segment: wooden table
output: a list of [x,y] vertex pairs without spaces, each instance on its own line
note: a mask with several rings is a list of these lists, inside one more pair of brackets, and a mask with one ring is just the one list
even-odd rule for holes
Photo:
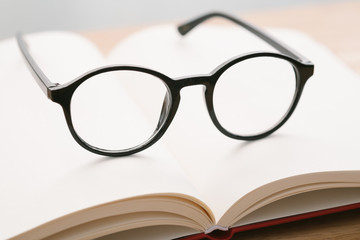
[[[296,29],[306,33],[314,39],[327,47],[331,50],[341,59],[356,72],[360,75],[360,1],[351,1],[349,2],[341,2],[302,6],[298,7],[279,9],[243,14],[242,17],[259,26],[264,27],[276,27]],[[360,209],[292,223],[250,231],[236,235],[235,239],[294,239],[298,240],[303,239],[360,239]],[[141,27],[116,30],[109,30],[83,33],[89,38],[105,53],[109,52],[121,39],[131,33],[143,28]]]

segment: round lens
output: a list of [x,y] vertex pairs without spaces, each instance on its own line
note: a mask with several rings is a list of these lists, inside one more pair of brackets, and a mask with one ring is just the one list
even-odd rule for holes
[[137,71],[121,70],[98,74],[88,79],[79,86],[75,91],[71,100],[71,114],[73,126],[78,136],[84,141],[91,146],[105,150],[119,151],[135,147],[145,142],[153,136],[161,126],[166,118],[170,104],[168,89],[161,79],[149,74]]
[[261,56],[248,59],[235,64],[226,70],[220,77],[216,83],[213,95],[213,104],[216,117],[221,126],[227,131],[233,134],[241,136],[254,136],[266,132],[276,126],[284,117],[292,104],[296,91],[296,74],[291,63],[283,59],[274,57]]

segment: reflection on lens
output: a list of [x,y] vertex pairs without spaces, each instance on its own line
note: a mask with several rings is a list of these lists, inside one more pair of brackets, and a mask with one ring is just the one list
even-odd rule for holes
[[[160,118],[164,121],[164,113],[168,108],[163,106],[164,100],[167,93],[167,89],[163,82],[155,76],[137,71],[119,70],[96,75],[83,82],[76,90],[71,100],[71,113],[73,125],[76,132],[81,139],[94,147],[106,150],[115,150],[119,151],[137,146],[147,141],[161,125]],[[168,101],[164,104],[169,104]]]
[[296,90],[296,76],[292,65],[288,62],[282,59],[273,57],[255,57],[235,64],[225,71],[220,77],[215,85],[213,98],[214,110],[217,118],[220,124],[224,129],[233,134],[243,136],[252,136],[266,132],[276,126],[283,118],[291,106]]

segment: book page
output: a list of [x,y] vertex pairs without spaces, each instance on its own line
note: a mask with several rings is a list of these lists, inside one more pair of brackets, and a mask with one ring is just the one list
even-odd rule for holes
[[[221,134],[212,123],[203,100],[203,90],[201,86],[185,88],[181,92],[181,103],[174,120],[161,141],[167,145],[201,194],[201,199],[207,203],[214,212],[217,220],[237,201],[248,193],[266,184],[293,176],[317,172],[360,170],[360,154],[359,143],[360,129],[359,125],[360,119],[360,79],[323,47],[306,36],[295,31],[280,29],[269,29],[270,33],[289,45],[315,63],[315,74],[308,81],[296,110],[287,123],[276,132],[267,138],[251,142],[234,140]],[[131,36],[117,46],[109,57],[110,62],[129,63],[147,66],[174,78],[199,74],[207,74],[224,61],[237,55],[258,50],[276,51],[265,43],[236,26],[208,25],[199,26],[184,37],[177,33],[175,25],[165,25],[146,29]],[[355,182],[359,185],[360,177]]]
[[236,223],[235,226],[245,225],[262,221],[270,220],[280,218],[287,216],[293,216],[299,214],[317,211],[323,209],[327,209],[335,207],[347,205],[357,203],[359,203],[360,199],[360,188],[336,188],[332,189],[326,189],[303,193],[285,198],[267,205],[249,214]]
[[[139,195],[155,193],[180,193],[196,197],[196,191],[187,181],[181,169],[161,143],[155,145],[145,152],[128,157],[116,158],[105,157],[91,153],[80,147],[73,139],[68,129],[61,107],[47,99],[28,70],[14,38],[0,42],[0,80],[1,84],[0,93],[0,190],[1,194],[0,209],[0,239],[6,239],[24,232],[46,222],[76,211],[108,202]],[[87,71],[105,64],[104,58],[90,42],[76,34],[63,32],[46,32],[26,36],[30,50],[39,65],[51,81],[63,83],[71,80]]]

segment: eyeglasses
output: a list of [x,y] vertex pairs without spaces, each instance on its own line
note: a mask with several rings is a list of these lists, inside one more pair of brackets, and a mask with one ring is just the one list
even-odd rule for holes
[[[313,63],[301,55],[257,28],[242,20],[220,13],[212,13],[200,17],[179,26],[178,30],[181,35],[185,35],[194,28],[209,18],[218,17],[224,18],[243,27],[263,40],[281,53],[259,52],[237,56],[223,63],[209,74],[173,79],[159,72],[142,67],[126,65],[117,65],[107,66],[90,71],[70,82],[62,85],[50,81],[41,70],[30,54],[22,35],[17,34],[17,42],[32,74],[42,90],[51,100],[61,105],[70,131],[75,140],[84,148],[95,153],[108,156],[125,156],[144,150],[159,140],[166,130],[175,116],[180,100],[180,90],[185,87],[196,85],[203,85],[207,109],[214,124],[222,133],[231,138],[243,140],[256,140],[267,136],[281,127],[289,118],[293,112],[299,100],[306,81],[313,75],[314,67]],[[130,96],[128,90],[134,94]]]

